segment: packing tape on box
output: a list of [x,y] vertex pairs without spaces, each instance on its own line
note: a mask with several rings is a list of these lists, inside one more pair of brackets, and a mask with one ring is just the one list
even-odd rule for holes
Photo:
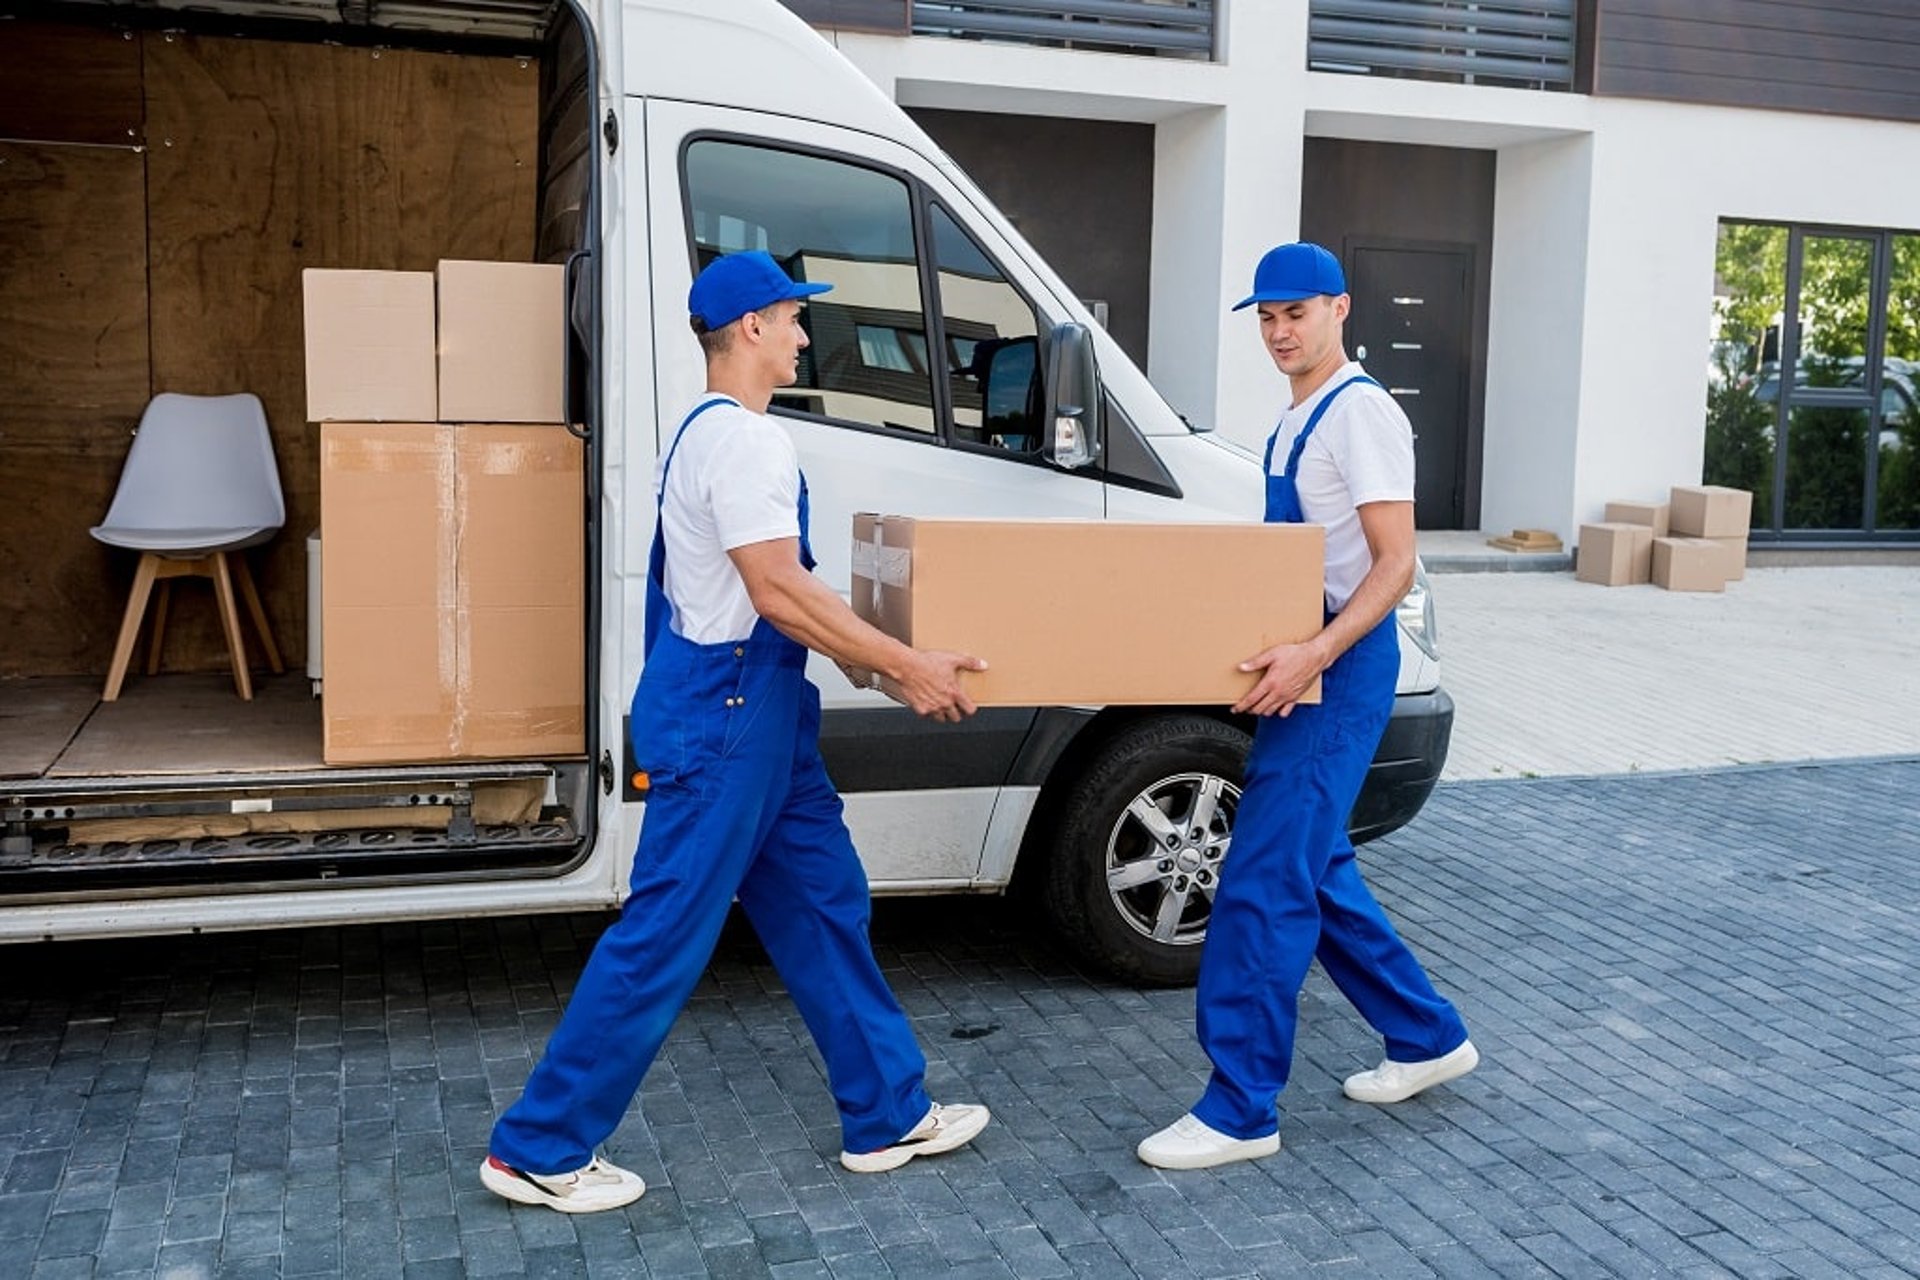
[[852,553],[852,576],[869,579],[877,586],[905,587],[909,583],[911,564],[911,552],[909,548],[888,547],[875,542],[854,542]]

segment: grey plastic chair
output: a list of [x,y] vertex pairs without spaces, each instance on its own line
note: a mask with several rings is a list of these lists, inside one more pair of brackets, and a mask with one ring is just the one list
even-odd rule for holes
[[233,554],[270,540],[285,522],[285,507],[266,417],[260,400],[250,393],[211,397],[164,393],[155,396],[142,416],[105,521],[89,531],[99,542],[141,552],[102,700],[114,701],[119,695],[154,583],[161,589],[148,655],[147,674],[158,672],[172,577],[205,576],[213,581],[237,690],[244,700],[253,696],[234,591],[236,580],[275,674],[284,671],[244,555]]

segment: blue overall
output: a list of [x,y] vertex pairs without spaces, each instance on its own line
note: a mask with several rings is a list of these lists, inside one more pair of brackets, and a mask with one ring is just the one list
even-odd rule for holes
[[[665,546],[659,523],[651,547],[645,623],[645,665],[630,711],[635,760],[652,779],[628,897],[619,917],[602,935],[521,1098],[500,1118],[492,1134],[490,1154],[523,1171],[544,1175],[580,1168],[618,1125],[675,1019],[703,972],[736,895],[794,1000],[825,1062],[847,1151],[867,1152],[889,1145],[913,1128],[931,1108],[923,1087],[925,1063],[910,1025],[878,968],[868,936],[870,891],[818,751],[820,694],[804,675],[807,650],[760,618],[744,641],[695,644],[673,632],[664,584]],[[696,417],[725,400],[707,400],[683,421],[662,468],[660,508],[674,451]],[[806,484],[802,476],[798,515],[801,563],[811,570]]]
[[[1322,673],[1320,704],[1297,704],[1289,715],[1260,718],[1204,947],[1197,992],[1197,1037],[1214,1065],[1211,1080],[1193,1114],[1219,1132],[1247,1140],[1276,1132],[1278,1096],[1289,1077],[1302,986],[1315,955],[1335,985],[1384,1038],[1388,1058],[1411,1062],[1441,1056],[1465,1042],[1467,1030],[1453,1007],[1438,994],[1361,879],[1346,822],[1391,714],[1399,664],[1396,622],[1391,613]],[[1337,385],[1320,401],[1292,446],[1282,475],[1271,474],[1277,429],[1266,445],[1267,523],[1304,522],[1295,478],[1303,448],[1333,401],[1354,382],[1373,380],[1357,376]]]

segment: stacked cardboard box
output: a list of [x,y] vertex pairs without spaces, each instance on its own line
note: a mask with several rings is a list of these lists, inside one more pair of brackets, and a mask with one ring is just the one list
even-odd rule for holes
[[1727,582],[1743,579],[1752,495],[1748,491],[1717,486],[1674,486],[1666,503],[1610,501],[1605,507],[1606,522],[1581,526],[1577,575],[1580,580],[1608,586],[1650,582],[1667,590],[1723,592]]
[[[963,686],[976,705],[1232,705],[1257,682],[1236,664],[1274,644],[1309,639],[1324,623],[1324,529],[1314,525],[1112,523],[1094,520],[917,519],[899,516],[855,515],[852,594],[856,613],[905,644],[974,654],[990,663],[988,671],[964,675]],[[1143,583],[1178,584],[1184,597],[1207,601],[1204,621],[1172,614],[1157,620],[1139,610]],[[1317,684],[1302,701],[1319,701]]]
[[564,309],[561,267],[446,261],[437,272],[307,271],[306,280],[308,418],[321,424],[323,758],[332,765],[571,754],[584,750],[584,456],[581,442],[564,424]]

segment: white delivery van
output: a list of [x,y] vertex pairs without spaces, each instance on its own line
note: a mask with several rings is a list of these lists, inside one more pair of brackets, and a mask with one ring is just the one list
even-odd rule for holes
[[[1184,521],[1257,520],[1264,490],[1257,458],[1178,416],[990,202],[900,109],[777,0],[629,0],[598,9],[549,0],[311,6],[291,0],[161,0],[159,4],[39,3],[33,12],[65,39],[112,38],[146,48],[147,131],[122,148],[145,158],[149,202],[167,193],[154,174],[175,146],[217,150],[220,123],[194,105],[243,114],[244,142],[301,119],[324,119],[328,136],[253,148],[261,171],[219,174],[242,205],[253,186],[312,202],[286,151],[329,144],[349,153],[348,198],[324,206],[354,226],[330,260],[315,261],[316,216],[290,222],[268,205],[217,228],[284,284],[298,266],[395,266],[369,243],[408,225],[384,213],[402,157],[374,156],[382,91],[305,116],[225,86],[280,48],[354,61],[351,82],[379,86],[409,58],[438,59],[407,82],[429,94],[477,61],[503,58],[539,81],[526,95],[525,199],[515,206],[534,259],[569,264],[570,392],[585,443],[586,751],[578,757],[339,768],[254,753],[183,772],[164,739],[0,777],[0,937],[16,940],[605,908],[620,901],[644,808],[626,739],[626,705],[638,677],[656,458],[703,384],[684,301],[695,270],[717,253],[763,248],[799,277],[834,283],[810,308],[800,381],[775,399],[808,474],[819,575],[848,590],[852,512]],[[877,894],[1031,891],[1063,938],[1088,960],[1136,982],[1190,981],[1208,920],[1211,884],[1191,872],[1227,849],[1251,725],[1214,706],[992,708],[957,726],[924,722],[816,659],[812,674],[825,696],[823,749]],[[1423,576],[1400,610],[1403,661],[1397,709],[1351,823],[1356,840],[1392,831],[1416,813],[1441,772],[1453,714],[1434,659],[1432,608]],[[405,137],[431,154],[398,207],[460,201],[461,112],[413,106]],[[372,815],[359,827],[142,839],[138,822],[160,816],[284,814],[333,808]],[[1207,615],[1176,581],[1134,583],[1143,628]],[[476,813],[476,797],[504,782],[539,790],[538,815],[504,823]],[[228,697],[177,712],[226,725],[237,742],[247,708]],[[299,465],[300,422],[275,421],[283,473]],[[36,482],[0,446],[0,484],[10,494]],[[298,317],[299,294],[284,291],[246,305]],[[120,839],[76,838],[101,818],[134,823]],[[292,93],[321,71],[258,77]],[[113,473],[98,468],[96,506],[104,510]],[[16,668],[0,700],[36,683]],[[416,827],[392,814],[429,808]]]

